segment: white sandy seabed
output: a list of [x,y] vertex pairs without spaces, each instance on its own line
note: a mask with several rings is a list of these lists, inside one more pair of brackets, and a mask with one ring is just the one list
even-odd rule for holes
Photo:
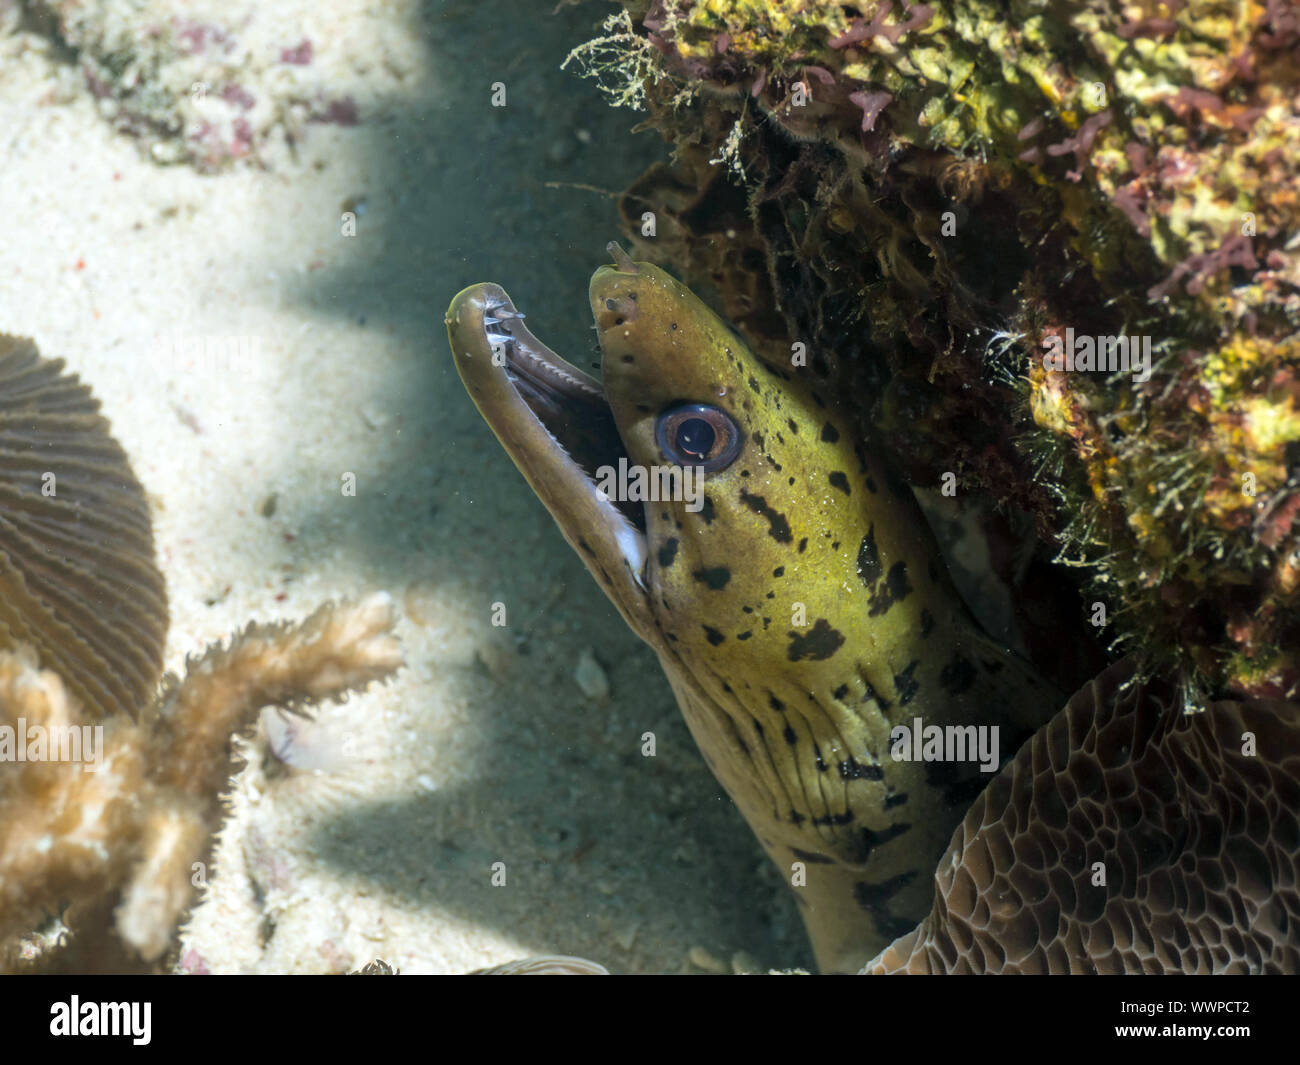
[[[112,105],[94,94],[78,58],[0,0],[0,191],[7,221],[0,247],[0,331],[34,337],[45,356],[62,357],[96,390],[149,495],[172,610],[168,668],[251,621],[304,617],[323,601],[387,591],[397,604],[407,667],[393,680],[295,727],[288,767],[267,752],[291,741],[277,728],[253,738],[207,893],[183,935],[180,969],[193,972],[343,972],[380,957],[404,972],[459,972],[544,952],[585,955],[618,972],[682,972],[727,967],[737,951],[774,966],[809,963],[796,913],[745,827],[702,764],[651,653],[626,630],[477,416],[451,368],[441,316],[453,293],[475,280],[503,282],[541,335],[578,362],[593,357],[585,281],[618,231],[613,198],[575,185],[619,190],[664,148],[558,64],[609,9],[544,5],[287,0],[201,5],[142,0],[105,5],[114,30],[140,42],[142,27],[189,28],[196,55],[145,70],[145,78],[220,85],[234,63],[257,136],[246,158],[207,174],[175,158],[177,144],[115,129]],[[584,696],[574,672],[589,649],[609,677],[608,699]],[[194,338],[248,338],[225,359],[194,352]],[[508,86],[507,108],[489,107],[491,82]],[[640,735],[657,734],[658,757],[640,757]],[[508,627],[490,626],[492,603],[506,604]],[[356,236],[342,235],[342,212],[356,214]],[[491,886],[493,863],[505,862],[506,885]],[[347,99],[358,120],[322,104]],[[340,490],[347,473],[356,475],[355,498]]]

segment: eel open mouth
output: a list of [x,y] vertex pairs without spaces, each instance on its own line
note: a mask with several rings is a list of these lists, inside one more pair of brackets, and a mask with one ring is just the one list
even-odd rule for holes
[[523,317],[501,285],[486,283],[469,287],[454,297],[446,316],[449,340],[458,372],[478,409],[511,458],[556,521],[564,535],[637,631],[643,627],[646,552],[645,517],[641,503],[609,499],[596,483],[602,467],[616,468],[627,455],[600,382],[560,357],[526,328]]
[[[534,336],[523,323],[524,315],[517,310],[507,294],[496,285],[484,288],[498,288],[500,301],[484,305],[484,332],[493,353],[503,355],[505,377],[534,416],[594,485],[594,473],[603,466],[617,467],[620,458],[628,457],[600,382],[568,362]],[[642,533],[646,530],[643,509],[638,503],[612,500],[616,508]]]

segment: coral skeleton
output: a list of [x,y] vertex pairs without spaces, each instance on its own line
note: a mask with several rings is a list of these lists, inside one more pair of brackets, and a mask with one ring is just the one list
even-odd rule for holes
[[25,648],[0,652],[0,728],[30,738],[38,727],[50,735],[72,728],[100,727],[103,746],[86,745],[94,760],[17,760],[0,764],[0,968],[11,969],[26,961],[48,966],[60,964],[59,950],[41,943],[39,928],[53,917],[95,949],[75,949],[77,971],[138,968],[135,959],[157,963],[173,944],[177,927],[194,901],[214,833],[223,821],[222,795],[237,768],[231,737],[250,730],[267,704],[298,710],[357,691],[392,674],[401,664],[401,651],[391,631],[395,611],[382,592],[356,604],[325,605],[299,624],[251,625],[225,646],[219,644],[188,664],[184,678],[166,678],[161,695],[133,721],[119,715],[101,723],[80,709],[56,674],[38,667],[34,653]]

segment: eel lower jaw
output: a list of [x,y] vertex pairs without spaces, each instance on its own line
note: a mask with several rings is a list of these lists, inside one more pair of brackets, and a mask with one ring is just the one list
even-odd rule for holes
[[636,633],[650,632],[651,620],[645,578],[647,551],[644,514],[640,504],[611,501],[597,486],[593,474],[602,466],[616,467],[625,451],[600,383],[556,354],[529,331],[507,293],[497,284],[476,284],[454,297],[446,316],[449,340],[458,372],[481,414],[571,544]]

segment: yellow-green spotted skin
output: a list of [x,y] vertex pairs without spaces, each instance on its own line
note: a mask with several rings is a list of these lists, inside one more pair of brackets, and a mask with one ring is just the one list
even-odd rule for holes
[[935,865],[975,794],[991,778],[974,763],[898,760],[891,756],[891,729],[900,724],[998,726],[1003,760],[1060,706],[1060,694],[1042,685],[1021,662],[978,630],[953,588],[913,496],[852,433],[829,396],[819,395],[795,366],[775,374],[701,301],[663,270],[616,255],[619,265],[599,268],[590,282],[590,301],[603,353],[603,390],[630,464],[669,466],[657,428],[665,411],[695,403],[723,411],[740,430],[740,450],[731,463],[704,476],[702,507],[683,500],[644,504],[644,543],[629,551],[622,515],[592,499],[565,450],[525,424],[527,405],[511,406],[509,383],[492,386],[470,308],[488,287],[465,290],[447,313],[453,353],[479,408],[534,487],[551,469],[564,491],[538,491],[562,530],[634,629],[657,651],[686,721],[704,757],[792,888],[822,971],[854,971],[925,916],[931,902]]

